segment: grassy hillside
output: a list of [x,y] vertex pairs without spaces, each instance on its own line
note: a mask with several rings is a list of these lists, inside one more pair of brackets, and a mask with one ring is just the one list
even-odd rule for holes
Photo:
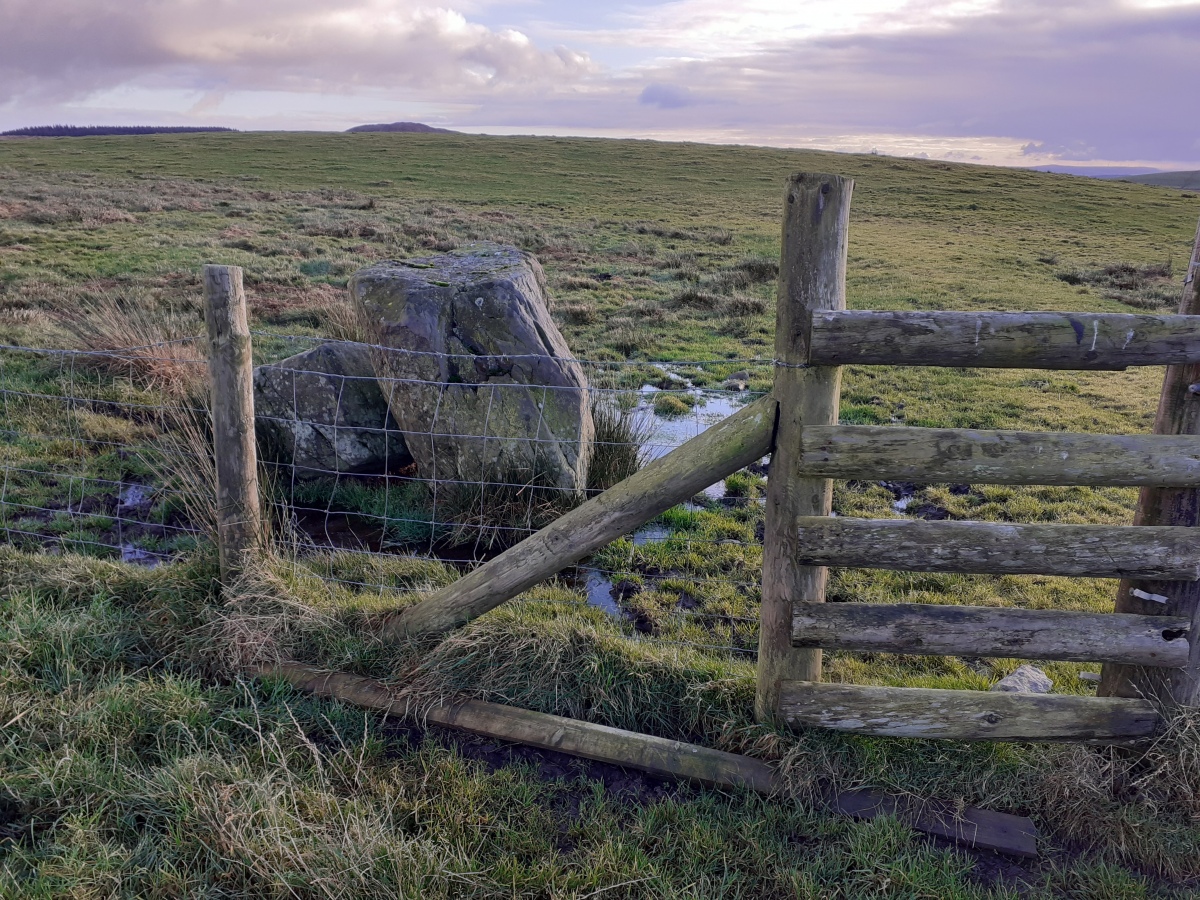
[[1128,180],[1142,184],[1177,188],[1187,191],[1200,190],[1200,171],[1179,171],[1153,174],[1133,177]]
[[[583,601],[580,586],[563,581],[543,586],[434,647],[383,648],[368,632],[378,615],[455,576],[448,564],[407,558],[280,557],[229,603],[214,597],[212,552],[201,542],[153,545],[183,560],[150,572],[112,561],[26,551],[58,547],[50,537],[0,555],[0,896],[956,897],[1144,897],[1194,889],[1200,876],[1200,741],[1190,720],[1146,756],[1077,747],[963,745],[788,734],[751,723],[752,661],[696,645],[738,643],[757,611],[761,477],[747,471],[730,481],[735,503],[674,510],[656,523],[667,538],[642,545],[620,541],[598,557],[633,570],[619,602],[647,633],[645,640]],[[0,343],[29,346],[125,346],[202,332],[198,267],[210,261],[244,266],[255,328],[280,335],[321,336],[339,332],[347,275],[373,260],[437,252],[485,238],[531,249],[546,267],[556,319],[577,354],[595,361],[705,361],[688,376],[716,382],[743,368],[751,388],[769,388],[782,183],[790,171],[832,171],[856,178],[847,287],[852,308],[1155,311],[1174,308],[1200,210],[1197,197],[1134,184],[885,157],[647,142],[373,134],[213,134],[0,142]],[[796,798],[767,801],[667,785],[407,729],[234,675],[248,655],[274,653],[415,685],[432,696],[457,692],[780,760],[796,783]],[[1144,433],[1151,423],[1162,370],[1097,373],[849,368],[842,393],[842,421]],[[930,842],[894,822],[856,824],[823,814],[812,789],[815,779],[953,799],[1034,816],[1045,835],[1043,861],[1020,867]],[[895,485],[839,483],[834,507],[847,515],[942,515],[983,520],[1128,523],[1134,490],[936,485],[918,489],[904,514],[894,508]],[[1035,577],[983,578],[840,570],[831,578],[830,598],[1111,610],[1113,582]],[[5,406],[4,463],[102,477],[154,477],[137,459],[27,434],[64,427],[44,410]],[[983,689],[1017,661],[829,654],[830,680]],[[81,387],[146,405],[177,401],[196,386],[150,378],[136,383],[9,359],[3,385],[46,396]],[[145,434],[146,425],[97,404],[70,425],[117,443]],[[1060,693],[1088,693],[1090,665],[1044,664]],[[332,572],[347,581],[386,581],[388,592],[327,586],[319,576]],[[284,340],[255,338],[260,360],[294,351]],[[631,388],[663,374],[638,365],[622,371]],[[41,505],[61,504],[62,485],[39,485]]]

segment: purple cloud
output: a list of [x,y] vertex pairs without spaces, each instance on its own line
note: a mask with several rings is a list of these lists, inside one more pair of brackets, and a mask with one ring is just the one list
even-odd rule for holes
[[655,106],[661,109],[679,109],[694,105],[698,102],[688,87],[659,82],[648,85],[639,95],[638,102],[642,104]]

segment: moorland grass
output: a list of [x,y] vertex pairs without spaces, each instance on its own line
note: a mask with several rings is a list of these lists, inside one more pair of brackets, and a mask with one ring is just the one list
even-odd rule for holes
[[[660,516],[664,541],[615,541],[594,563],[623,574],[622,604],[648,636],[640,636],[587,605],[575,584],[552,581],[433,646],[386,647],[370,635],[379,616],[454,578],[453,566],[404,557],[298,551],[281,525],[279,551],[242,591],[218,600],[210,552],[192,542],[149,541],[184,560],[151,572],[79,555],[105,536],[104,521],[67,516],[27,524],[64,556],[0,550],[0,816],[0,896],[743,896],[1015,897],[1017,885],[988,883],[981,861],[887,821],[859,825],[822,814],[811,790],[817,780],[929,795],[1035,816],[1046,859],[1022,870],[1031,895],[1132,898],[1185,890],[1200,878],[1197,740],[1194,721],[1182,718],[1160,745],[1140,755],[1081,747],[974,745],[784,733],[750,722],[760,546],[762,477],[745,471],[727,481],[728,503],[698,501]],[[406,135],[245,135],[0,141],[0,342],[97,350],[139,335],[201,333],[199,265],[216,261],[245,267],[258,360],[277,360],[309,345],[287,337],[361,337],[342,295],[347,274],[376,259],[437,252],[485,238],[535,251],[547,271],[555,319],[578,355],[597,361],[606,388],[673,387],[648,364],[602,369],[604,362],[708,360],[675,370],[698,385],[737,377],[758,391],[769,386],[775,275],[782,180],[791,170],[833,171],[856,177],[847,290],[852,308],[1166,310],[1173,301],[1166,275],[1186,260],[1200,202],[1173,191],[1054,175],[869,156],[642,142]],[[238,666],[279,656],[396,680],[426,699],[461,693],[780,760],[796,793],[786,802],[681,787],[630,800],[585,780],[545,781],[527,767],[491,771],[437,736],[400,738],[372,716],[237,677]],[[1144,433],[1151,422],[1162,370],[1101,373],[848,368],[840,411],[843,422]],[[14,354],[4,359],[4,387],[43,397],[8,401],[0,450],[4,465],[117,480],[163,481],[161,460],[103,445],[154,441],[154,423],[125,416],[112,403],[159,404],[180,394],[169,359],[135,360],[124,374]],[[985,577],[841,570],[831,577],[830,598],[1111,611],[1113,582],[1049,577]],[[989,521],[1127,523],[1136,498],[1133,490],[936,485],[917,488],[908,509]],[[829,653],[826,677],[868,683],[983,689],[1018,661]],[[846,515],[895,516],[893,489],[871,481],[837,484],[834,509]],[[62,483],[30,476],[6,480],[6,499],[54,508]],[[1059,692],[1089,693],[1088,664],[1044,663]],[[338,504],[366,514],[380,498],[348,485]],[[181,471],[180,488],[203,494],[204,471]],[[180,505],[163,496],[152,513],[167,522]],[[632,461],[605,461],[606,480]],[[101,327],[107,311],[132,314]]]

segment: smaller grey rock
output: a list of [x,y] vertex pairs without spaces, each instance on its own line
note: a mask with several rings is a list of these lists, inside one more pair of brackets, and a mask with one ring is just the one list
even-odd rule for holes
[[1049,693],[1054,683],[1042,670],[1030,665],[1021,665],[1011,674],[1001,679],[989,689],[993,691],[1006,692]]
[[731,391],[744,391],[748,388],[746,382],[742,380],[736,380],[731,378],[723,383],[723,389]]
[[1080,680],[1093,683],[1098,683],[1101,681],[1101,677],[1100,673],[1088,672],[1083,672],[1078,675]]
[[303,480],[338,474],[382,475],[413,463],[403,437],[389,415],[387,400],[376,380],[370,350],[357,344],[330,342],[254,371],[256,429],[260,454],[264,460],[290,469],[288,476]]

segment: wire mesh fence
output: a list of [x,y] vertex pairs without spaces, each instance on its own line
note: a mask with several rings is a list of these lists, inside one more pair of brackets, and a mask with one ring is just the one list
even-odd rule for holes
[[[505,375],[515,357],[460,356],[398,350],[380,345],[256,332],[256,424],[263,489],[276,541],[293,565],[337,588],[383,595],[431,591],[488,559],[760,396],[745,387],[755,374],[770,373],[769,359],[657,362],[579,359],[576,382],[530,385]],[[8,544],[45,553],[76,552],[154,566],[189,553],[212,535],[214,483],[205,381],[206,364],[194,340],[100,352],[0,346],[0,386],[5,420],[0,428],[0,524]],[[706,652],[752,656],[756,650],[765,467],[751,466],[564,571],[536,601],[597,608],[631,638],[693,647]]]
[[118,558],[143,565],[157,565],[194,548],[203,528],[188,511],[188,494],[177,478],[169,477],[166,452],[178,453],[183,447],[165,448],[161,436],[177,431],[181,420],[203,416],[204,409],[165,397],[144,379],[146,366],[164,362],[193,368],[198,381],[203,379],[203,362],[195,358],[186,364],[177,354],[158,356],[155,347],[137,347],[103,353],[7,346],[0,347],[0,395],[3,399],[3,423],[0,427],[0,524],[6,541],[16,547],[50,553],[72,552]]

